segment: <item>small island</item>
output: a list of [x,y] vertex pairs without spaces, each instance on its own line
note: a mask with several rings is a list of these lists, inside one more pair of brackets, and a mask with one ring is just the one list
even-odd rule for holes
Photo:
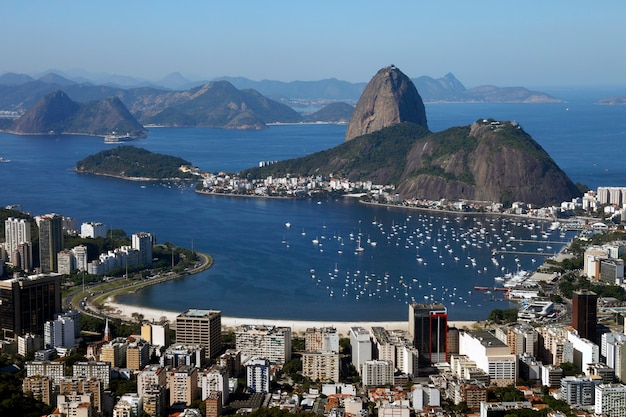
[[614,97],[610,97],[602,99],[597,101],[596,104],[609,105],[626,105],[626,97],[620,96],[612,96]]
[[141,181],[158,181],[162,180],[173,181],[193,181],[198,179],[200,171],[189,162],[181,158],[151,152],[145,149],[132,146],[121,146],[91,155],[81,160],[76,163],[76,172],[98,175],[108,176],[130,180]]

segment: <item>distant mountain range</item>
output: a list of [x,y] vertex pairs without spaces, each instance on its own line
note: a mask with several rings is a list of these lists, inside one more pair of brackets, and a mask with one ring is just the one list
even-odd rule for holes
[[[196,85],[176,72],[160,81],[167,86],[188,86],[184,89],[174,90],[134,79],[119,76],[103,80],[104,84],[95,84],[82,77],[71,79],[55,73],[48,73],[36,79],[24,74],[7,73],[0,76],[0,110],[24,113],[47,95],[60,90],[75,102],[84,103],[117,98],[140,124],[147,125],[174,126],[195,126],[237,129],[265,129],[269,123],[329,122],[334,123],[344,123],[348,121],[353,109],[350,104],[337,104],[341,102],[355,102],[361,95],[365,87],[365,83],[351,83],[334,79],[315,81],[296,81],[287,83],[278,81],[252,81],[245,78],[225,78]],[[413,80],[424,101],[509,102],[558,102],[559,100],[546,94],[521,88],[502,88],[487,86],[466,89],[460,81],[451,74],[439,79],[423,76]],[[311,114],[300,114],[290,106],[303,104],[312,109],[332,105]],[[105,131],[110,126],[90,127],[90,132]],[[0,128],[11,130],[6,121],[0,121]],[[124,86],[114,84],[115,79]],[[38,117],[31,116],[32,121]]]
[[[106,87],[116,89],[152,88],[158,90],[188,90],[215,81],[227,81],[238,89],[253,89],[268,97],[282,102],[299,99],[356,102],[366,86],[367,82],[353,83],[332,78],[314,81],[297,81],[287,82],[272,80],[255,81],[242,77],[219,77],[214,79],[193,81],[176,72],[156,82],[152,82],[124,76],[82,73],[69,76],[60,72],[49,72],[37,79],[25,74],[6,73],[0,76],[0,86],[17,86],[36,81],[41,81],[49,84],[64,85],[77,84]],[[561,102],[559,99],[544,93],[527,89],[523,87],[500,87],[485,85],[467,89],[453,74],[449,73],[443,77],[438,79],[427,76],[420,76],[412,80],[424,101],[514,102]]]

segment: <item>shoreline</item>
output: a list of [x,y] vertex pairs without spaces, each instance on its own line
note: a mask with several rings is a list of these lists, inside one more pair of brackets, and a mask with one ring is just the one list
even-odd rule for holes
[[205,191],[194,189],[195,193],[197,194],[210,195],[224,197],[249,198],[277,199],[282,200],[302,200],[306,198],[300,198],[288,196],[278,196],[260,195],[248,194],[226,193],[222,193],[210,191]]
[[554,218],[546,217],[541,217],[509,213],[471,211],[460,211],[446,210],[434,208],[413,206],[409,206],[398,204],[381,203],[359,200],[360,204],[375,206],[413,210],[433,212],[457,215],[480,215],[499,216],[541,221],[555,221]]
[[[221,316],[221,325],[223,331],[233,330],[238,326],[246,324],[251,325],[267,325],[291,328],[294,335],[303,334],[307,328],[335,327],[342,336],[347,336],[351,327],[359,326],[367,329],[373,327],[383,327],[388,330],[408,330],[408,321],[349,321],[302,320],[259,318],[253,318]],[[176,316],[183,312],[179,312],[122,304],[113,300],[105,302],[105,307],[109,310],[104,314],[110,318],[116,318],[128,321],[137,321],[132,315],[134,313],[142,315],[144,320],[154,321],[169,320],[171,328],[175,328]],[[480,325],[481,321],[449,321],[448,326],[467,329]]]
[[168,181],[191,182],[198,180],[194,178],[187,179],[179,178],[160,178],[138,177],[129,177],[117,175],[113,174],[99,173],[88,171],[83,171],[75,169],[73,171],[78,174],[91,175],[106,177],[138,182],[155,182]]
[[[408,330],[408,321],[375,321],[371,320],[361,321],[306,320],[270,318],[260,318],[221,316],[221,326],[223,331],[230,331],[241,325],[266,325],[291,328],[294,335],[304,335],[307,328],[333,327],[337,329],[340,335],[348,337],[351,327],[362,327],[366,329],[373,327],[382,327],[388,330]],[[176,318],[182,311],[161,310],[154,308],[121,303],[116,300],[118,289],[113,289],[102,302],[102,308],[98,309],[93,307],[93,302],[87,301],[88,308],[87,312],[96,313],[100,316],[112,319],[119,319],[126,322],[137,322],[137,315],[141,316],[142,320],[157,321],[168,320],[171,327],[175,329]],[[202,253],[197,253],[204,260],[198,267],[184,274],[175,274],[163,279],[139,283],[132,288],[128,293],[133,293],[146,287],[196,274],[212,267],[213,263],[210,256]],[[450,327],[469,329],[479,326],[482,321],[469,321],[456,320],[447,322]]]

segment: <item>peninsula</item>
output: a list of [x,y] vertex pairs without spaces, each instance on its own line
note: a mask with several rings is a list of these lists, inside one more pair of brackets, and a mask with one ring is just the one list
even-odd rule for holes
[[543,206],[570,200],[581,195],[577,187],[542,147],[515,122],[480,118],[470,126],[452,127],[440,132],[429,132],[423,101],[413,82],[394,65],[382,69],[372,78],[356,106],[346,132],[345,142],[333,148],[303,157],[274,163],[243,171],[240,177],[258,181],[269,178],[288,177],[319,177],[383,185],[394,184],[396,194],[403,200],[441,200],[499,202],[507,206],[517,201]]

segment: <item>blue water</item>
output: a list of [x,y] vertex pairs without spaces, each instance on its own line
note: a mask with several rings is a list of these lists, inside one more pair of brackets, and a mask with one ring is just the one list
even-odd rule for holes
[[[409,301],[444,300],[453,319],[482,319],[493,309],[509,306],[498,293],[490,294],[472,290],[474,286],[494,286],[494,277],[521,269],[534,269],[542,259],[538,256],[506,256],[492,260],[491,250],[505,245],[510,235],[522,240],[547,228],[538,222],[532,231],[520,222],[501,218],[449,216],[398,209],[364,206],[349,200],[318,201],[290,201],[197,196],[189,186],[151,184],[142,189],[139,183],[76,174],[71,170],[78,159],[110,147],[99,138],[77,136],[47,137],[20,137],[0,133],[0,155],[12,161],[0,165],[0,205],[19,204],[33,214],[56,212],[85,221],[98,221],[129,232],[148,231],[155,234],[159,242],[169,241],[214,255],[215,267],[198,275],[152,287],[123,298],[123,302],[166,309],[207,308],[222,310],[225,315],[276,318],[342,320],[406,320]],[[626,107],[593,105],[589,100],[576,99],[563,104],[435,104],[426,106],[430,129],[435,131],[489,117],[515,120],[543,146],[574,181],[594,187],[601,185],[625,185],[626,167],[621,161],[626,145]],[[342,142],[346,126],[322,125],[285,125],[258,132],[244,132],[197,128],[181,129],[152,129],[148,138],[134,143],[152,151],[179,156],[210,172],[234,171],[257,165],[259,161],[287,159],[326,149]],[[540,241],[523,243],[508,242],[518,250],[554,252],[561,246]],[[355,253],[360,235],[363,251]],[[549,241],[561,241],[557,233]]]

